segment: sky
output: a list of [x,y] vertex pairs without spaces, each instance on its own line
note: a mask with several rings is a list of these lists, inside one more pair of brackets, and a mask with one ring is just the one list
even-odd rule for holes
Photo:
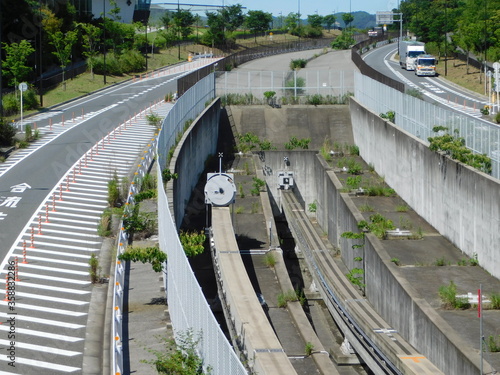
[[[224,6],[240,4],[248,9],[243,11],[254,10],[260,10],[270,13],[276,17],[280,16],[280,12],[284,17],[290,13],[297,13],[300,5],[300,10],[301,18],[307,18],[307,15],[317,14],[324,15],[340,12],[359,11],[365,11],[373,15],[378,11],[389,11],[398,6],[398,0],[353,0],[347,1],[303,0],[204,0],[192,0],[185,1],[179,0],[181,4],[189,4],[193,6],[186,5],[181,7],[184,9],[199,10],[199,5],[211,5]],[[170,3],[178,4],[173,0],[152,0],[151,4]],[[216,9],[212,7],[211,11]]]

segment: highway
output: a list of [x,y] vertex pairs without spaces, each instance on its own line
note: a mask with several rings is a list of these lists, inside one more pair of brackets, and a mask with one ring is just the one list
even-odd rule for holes
[[362,56],[365,62],[376,70],[389,77],[398,80],[406,85],[407,89],[412,88],[420,91],[425,99],[431,102],[438,103],[450,109],[475,117],[481,117],[479,109],[484,107],[487,103],[486,97],[471,92],[438,77],[417,77],[413,71],[407,71],[399,66],[399,61],[393,58],[397,51],[397,43],[392,43],[369,51]]

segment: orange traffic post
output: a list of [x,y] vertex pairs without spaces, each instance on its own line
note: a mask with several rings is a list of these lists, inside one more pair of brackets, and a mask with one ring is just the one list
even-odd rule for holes
[[51,132],[52,130],[52,118],[50,118],[49,121],[49,128]]
[[62,201],[63,200],[62,196],[63,184],[61,183],[59,187],[59,201]]
[[81,113],[82,111],[82,119],[85,119],[84,113],[84,109],[82,107]]
[[31,227],[31,243],[30,248],[34,248],[35,247],[34,244],[34,227]]
[[39,214],[38,223],[38,235],[42,235],[42,216],[43,215]]
[[22,263],[25,264],[29,263],[27,261],[27,254],[26,245],[26,241],[24,241],[23,244],[23,259]]
[[15,280],[16,282],[21,281],[19,277],[19,273],[18,258],[19,257],[15,256]]
[[62,126],[64,126],[64,114],[62,114]]
[[45,218],[45,223],[49,223],[49,205],[50,204],[46,203],[46,210],[45,214],[46,220]]
[[53,196],[53,200],[52,204],[53,208],[52,207],[52,212],[56,212],[56,203],[55,203],[56,201],[55,196],[56,198],[56,193],[54,192]]
[[5,297],[3,301],[9,301],[9,288],[8,290],[9,286],[9,279],[8,275],[6,275],[5,290]]

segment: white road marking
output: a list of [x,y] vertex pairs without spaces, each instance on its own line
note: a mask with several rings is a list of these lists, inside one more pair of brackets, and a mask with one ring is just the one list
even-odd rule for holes
[[[72,356],[81,355],[82,353],[74,351],[67,350],[44,346],[36,345],[31,344],[18,341],[16,341],[16,348],[39,351],[40,352],[45,352],[57,355],[68,356]],[[7,340],[0,339],[0,345],[4,345],[8,347],[11,343]]]
[[[89,275],[88,271],[79,271],[67,269],[37,265],[29,263],[27,264],[20,264],[20,268],[23,269],[27,268],[34,269],[44,270],[52,272],[61,273],[67,273],[75,275],[87,276]],[[22,280],[23,275],[23,271],[19,271],[19,276]]]
[[[51,362],[47,362],[29,359],[22,357],[16,357],[16,364],[21,364],[50,369],[52,371],[73,372],[81,370],[81,368],[63,365],[56,364]],[[0,355],[0,360],[5,361],[10,361],[6,355]]]
[[[87,315],[87,313],[71,311],[57,308],[52,308],[39,306],[35,305],[20,303],[16,302],[16,309],[26,309],[31,310],[51,313],[70,316],[78,317]],[[7,305],[7,302],[3,301],[0,301],[0,305]],[[0,331],[4,328],[10,328],[6,326],[0,325]],[[15,331],[21,333],[17,328]]]
[[[28,283],[28,282],[23,281],[19,281],[15,284],[21,286],[28,288],[35,288],[47,290],[57,291],[57,292],[74,294],[83,295],[90,294],[91,292],[86,290],[74,289],[59,287],[49,285]],[[2,281],[5,285],[5,279],[1,280],[0,281],[1,283]]]

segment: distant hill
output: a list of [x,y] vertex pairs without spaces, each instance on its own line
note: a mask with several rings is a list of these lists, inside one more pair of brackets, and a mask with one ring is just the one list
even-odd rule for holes
[[[376,24],[376,17],[374,14],[370,14],[364,11],[351,12],[354,18],[354,20],[351,25],[351,26],[355,28],[364,29],[373,28]],[[344,29],[345,25],[342,19],[342,14],[347,13],[345,12],[335,13],[336,20],[339,24]]]

